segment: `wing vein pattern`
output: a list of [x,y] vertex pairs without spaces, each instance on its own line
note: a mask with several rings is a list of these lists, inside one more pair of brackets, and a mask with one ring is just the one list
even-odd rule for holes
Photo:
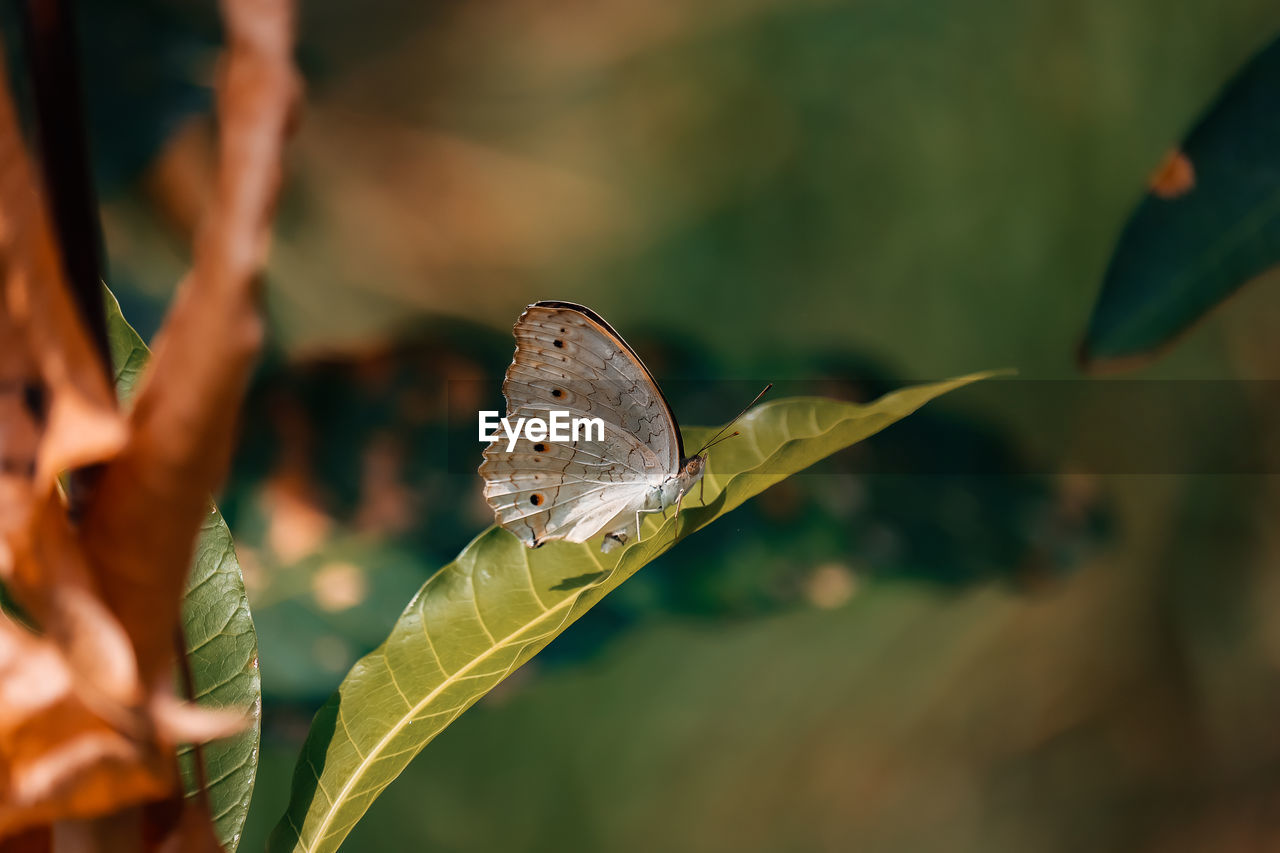
[[500,523],[532,548],[554,538],[583,543],[615,520],[633,516],[653,490],[679,471],[682,450],[675,420],[652,377],[628,345],[595,313],[570,303],[544,302],[529,306],[515,325],[516,350],[503,384],[509,420],[537,418],[550,423],[552,412],[563,412],[566,425],[574,418],[599,419],[604,434],[581,434],[571,441],[530,441],[522,434],[509,452],[505,436],[486,447],[480,471],[485,481],[484,495]]

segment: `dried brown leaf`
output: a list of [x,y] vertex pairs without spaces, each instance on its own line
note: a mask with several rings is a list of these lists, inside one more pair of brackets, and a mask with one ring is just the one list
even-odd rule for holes
[[232,708],[209,709],[189,702],[184,702],[169,694],[159,694],[150,705],[151,717],[161,738],[168,743],[193,743],[198,744],[231,736],[242,731],[249,721],[242,711]]
[[129,417],[129,437],[123,452],[106,464],[84,513],[84,536],[103,584],[106,599],[130,634],[144,681],[160,691],[167,691],[173,650],[170,638],[178,622],[180,598],[196,530],[208,511],[207,495],[218,487],[228,466],[238,406],[263,334],[255,287],[267,250],[270,218],[281,177],[282,149],[300,83],[291,62],[292,6],[285,1],[229,0],[224,4],[229,42],[219,85],[220,169],[211,206],[196,238],[193,270],[181,286],[156,343]]
[[[69,298],[52,233],[2,75],[0,79],[0,575],[31,614],[44,634],[40,636],[0,615],[0,837],[40,846],[42,825],[51,825],[55,849],[112,840],[109,849],[218,850],[207,806],[189,807],[177,796],[175,744],[226,736],[245,722],[235,712],[208,712],[172,697],[173,644],[193,542],[229,459],[236,411],[263,333],[254,290],[266,251],[270,217],[280,179],[282,147],[298,86],[290,57],[293,8],[287,0],[227,0],[228,49],[220,87],[220,170],[211,208],[196,241],[194,267],[174,304],[129,415],[118,414],[107,377]],[[57,484],[60,474],[89,465],[100,465],[76,523]],[[162,805],[139,812],[132,806],[156,801]]]
[[[58,476],[64,471],[102,461],[118,451],[125,441],[125,426],[115,407],[115,400],[104,365],[98,359],[67,292],[49,220],[36,184],[10,98],[0,98],[0,256],[4,264],[0,298],[0,328],[8,333],[4,355],[0,357],[0,380],[7,384],[17,381],[38,389],[47,401],[33,479],[38,493],[52,492]],[[7,80],[0,67],[0,88],[8,91]]]
[[[64,652],[85,683],[116,704],[138,700],[138,684],[133,656],[125,632],[101,601],[95,579],[75,538],[56,481],[64,470],[103,461],[123,446],[125,430],[105,374],[67,293],[50,226],[9,98],[0,96],[0,287],[0,331],[6,332],[0,352],[0,522],[0,576]],[[1,61],[0,90],[7,90]]]
[[127,735],[103,718],[78,690],[80,682],[57,646],[0,617],[0,837],[66,817],[90,817],[104,814],[123,802],[137,802],[164,796],[175,783],[173,759],[154,745]]

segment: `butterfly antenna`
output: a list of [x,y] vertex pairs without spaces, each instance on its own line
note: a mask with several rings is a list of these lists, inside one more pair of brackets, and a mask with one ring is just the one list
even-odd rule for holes
[[716,439],[706,444],[698,453],[702,453],[719,444],[741,434],[739,431],[735,430],[734,432]]
[[[704,444],[702,448],[693,455],[697,456],[703,453],[714,444],[718,443],[721,439],[721,436],[752,408],[772,387],[773,383],[771,382],[762,389],[750,403],[737,415],[716,433],[709,441]],[[726,439],[733,436],[725,436]]]

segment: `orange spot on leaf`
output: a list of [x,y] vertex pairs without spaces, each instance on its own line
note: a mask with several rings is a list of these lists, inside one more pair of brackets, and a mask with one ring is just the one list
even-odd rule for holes
[[1162,199],[1168,200],[1182,196],[1195,187],[1195,171],[1191,162],[1184,153],[1176,149],[1169,152],[1149,179],[1149,187],[1152,193]]

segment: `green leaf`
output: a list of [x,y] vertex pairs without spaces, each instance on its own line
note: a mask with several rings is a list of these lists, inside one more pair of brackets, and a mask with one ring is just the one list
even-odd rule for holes
[[123,316],[118,302],[110,291],[104,288],[105,309],[108,332],[108,341],[113,369],[113,379],[118,397],[125,403],[132,397],[150,354],[144,342]]
[[1149,192],[1128,222],[1112,258],[1079,355],[1084,366],[1092,368],[1123,367],[1154,355],[1245,283],[1280,262],[1280,41],[1276,41],[1246,65],[1189,135],[1181,148],[1195,182],[1183,191]]
[[[257,640],[230,531],[213,505],[198,537],[184,601],[184,631],[198,702],[209,707],[236,707],[249,711],[250,725],[232,737],[203,747],[211,809],[218,836],[228,851],[234,851],[241,836],[256,773],[261,716],[261,689],[257,656]],[[115,297],[106,292],[108,332],[117,391],[123,401],[131,397],[149,354],[145,344],[123,317]],[[197,786],[189,748],[181,754],[185,787],[190,796]]]
[[[290,805],[271,837],[270,850],[334,851],[380,793],[424,746],[476,701],[534,655],[609,592],[672,545],[677,520],[648,516],[642,540],[606,555],[599,551],[599,540],[580,545],[555,540],[536,550],[527,549],[509,532],[493,526],[471,542],[456,559],[429,579],[408,605],[384,643],[354,666],[338,689],[316,715],[295,770]],[[866,406],[819,398],[792,398],[767,403],[751,411],[735,426],[743,435],[715,448],[704,479],[706,506],[685,507],[679,519],[681,537],[689,535],[765,489],[830,454],[870,436],[939,395],[980,378],[986,374],[900,390]],[[686,443],[693,446],[708,433],[705,428],[685,430]]]

